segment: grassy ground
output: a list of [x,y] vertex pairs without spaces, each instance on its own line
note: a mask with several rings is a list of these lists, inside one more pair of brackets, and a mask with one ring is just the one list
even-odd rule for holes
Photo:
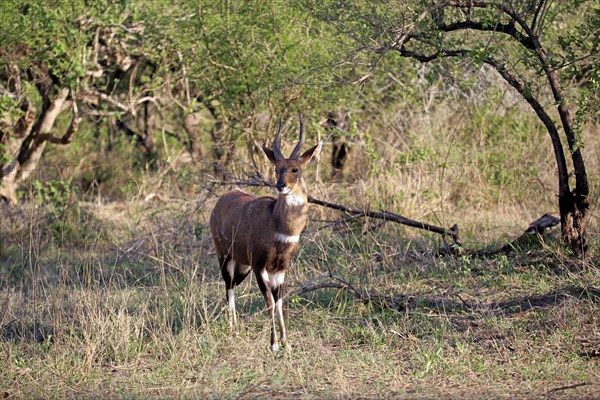
[[[492,256],[437,257],[433,252],[443,244],[438,237],[391,223],[374,228],[380,221],[355,221],[349,226],[328,223],[343,216],[313,204],[301,248],[287,277],[289,292],[285,307],[291,351],[273,355],[268,349],[269,332],[263,298],[251,277],[237,290],[240,337],[230,336],[225,303],[225,294],[206,220],[217,195],[227,189],[211,183],[211,176],[174,164],[153,174],[113,167],[128,165],[127,154],[108,153],[110,157],[87,168],[81,155],[96,152],[84,138],[66,149],[48,149],[48,159],[79,166],[50,182],[34,183],[24,210],[0,209],[0,396],[7,398],[457,398],[600,398],[600,220],[598,215],[600,192],[600,142],[595,128],[584,133],[592,204],[588,215],[589,259],[574,262],[558,244],[556,228],[543,243]],[[389,122],[378,118],[358,123],[357,132],[373,132],[350,143],[352,166],[342,182],[328,179],[327,156],[306,176],[313,197],[356,207],[387,210],[445,227],[458,223],[466,249],[499,248],[522,233],[533,219],[557,209],[555,163],[547,136],[529,114],[509,108],[511,119],[485,113],[473,106],[466,112],[443,111],[430,115],[408,110],[389,113]],[[82,187],[98,185],[96,192],[72,193],[65,181],[75,175],[73,183]],[[230,170],[244,171],[248,164],[241,162]],[[314,140],[315,123],[308,129]],[[59,170],[41,166],[41,172]]]
[[[570,260],[550,237],[546,245],[530,247],[519,252],[485,257],[436,257],[426,250],[439,246],[438,239],[391,224],[369,231],[361,223],[341,229],[319,229],[319,219],[337,217],[313,206],[311,222],[288,280],[290,292],[286,305],[291,351],[273,354],[268,350],[268,329],[263,300],[252,278],[237,289],[241,336],[230,336],[224,301],[225,295],[205,219],[213,197],[207,201],[178,199],[109,205],[75,203],[65,212],[42,208],[3,212],[3,219],[19,227],[5,234],[0,259],[0,390],[3,398],[168,398],[388,398],[600,398],[600,272],[597,257],[597,236],[591,235],[593,254],[586,262]],[[497,231],[477,236],[477,226],[466,224],[469,247],[501,245],[488,239]]]

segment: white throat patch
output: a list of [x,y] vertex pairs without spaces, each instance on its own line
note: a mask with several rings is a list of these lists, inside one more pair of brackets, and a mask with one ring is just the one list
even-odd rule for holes
[[289,206],[301,206],[305,204],[305,200],[303,196],[298,195],[294,194],[289,194],[284,197],[284,199],[285,203]]
[[288,235],[282,233],[276,232],[274,236],[274,240],[284,243],[288,243],[292,244],[293,243],[297,243],[299,240],[299,235],[294,236]]
[[301,206],[305,204],[306,200],[304,196],[293,193],[289,187],[285,187],[280,190],[275,189],[277,194],[279,198],[283,197],[283,200],[287,206]]

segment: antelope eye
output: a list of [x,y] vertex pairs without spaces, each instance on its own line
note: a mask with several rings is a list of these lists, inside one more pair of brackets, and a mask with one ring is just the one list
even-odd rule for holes
[[298,172],[298,168],[293,168],[292,171],[293,173],[297,173]]

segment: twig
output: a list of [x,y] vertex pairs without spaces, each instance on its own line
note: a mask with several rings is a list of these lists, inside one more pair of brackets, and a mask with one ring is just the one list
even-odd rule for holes
[[[391,296],[379,293],[373,290],[369,291],[355,287],[351,282],[340,276],[329,273],[320,275],[303,284],[297,289],[286,296],[297,295],[321,289],[328,288],[341,289],[346,290],[355,296],[356,299],[366,304],[393,305],[402,309],[405,305],[407,300],[406,296],[402,295]],[[321,279],[329,279],[329,281],[318,283]]]
[[294,291],[294,292],[290,294],[295,294],[297,295],[306,293],[314,291],[321,289],[328,288],[342,289],[347,288],[343,285],[338,283],[330,282],[326,282],[328,283],[323,283],[314,285],[312,286],[302,287],[301,290]]
[[452,237],[455,244],[462,247],[462,242],[459,235],[458,227],[456,224],[448,229],[413,220],[392,212],[386,210],[376,211],[370,211],[356,208],[352,208],[337,204],[317,199],[310,196],[308,198],[309,203],[311,203],[342,211],[357,216],[366,216],[371,218],[382,219],[386,221],[393,221],[405,225]]
[[257,393],[255,390],[256,389],[268,383],[269,379],[263,379],[252,385],[247,388],[236,397],[236,400],[238,400],[250,397],[251,398],[255,398]]
[[564,390],[572,389],[588,385],[590,385],[590,383],[588,382],[581,382],[579,383],[570,385],[566,385],[555,388],[552,389],[547,392],[550,393],[561,391]]
[[358,289],[354,286],[348,281],[341,277],[330,273],[329,277],[341,283],[346,287],[356,294],[358,298],[364,301],[369,299],[370,297],[367,292],[362,290]]
[[[329,273],[320,275],[303,284],[296,290],[288,294],[286,297],[292,295],[297,295],[324,288],[328,288],[347,289],[352,292],[362,301],[368,301],[368,294],[352,285],[349,281],[339,276]],[[317,284],[314,283],[324,278],[328,278],[334,280],[334,282],[328,282]]]
[[[333,228],[339,225],[348,225],[348,222],[356,220],[363,217],[364,216],[358,215],[359,216],[351,215],[350,216],[335,220],[329,221],[323,221],[321,222],[326,222],[325,224],[313,230],[312,231],[319,231],[330,228]],[[308,230],[307,230],[306,229],[305,233],[312,232]]]

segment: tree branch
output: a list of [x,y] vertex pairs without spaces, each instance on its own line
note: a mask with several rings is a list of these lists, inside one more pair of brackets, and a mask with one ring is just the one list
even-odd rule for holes
[[373,303],[387,306],[402,309],[407,305],[408,297],[404,295],[397,295],[386,293],[381,293],[375,290],[367,290],[354,286],[349,279],[330,273],[319,275],[307,282],[301,284],[299,288],[286,295],[286,297],[297,295],[296,296],[313,291],[326,288],[331,288],[345,290],[354,296],[357,300],[366,304]]
[[[568,170],[560,136],[557,128],[552,119],[546,112],[541,104],[533,95],[529,87],[511,74],[503,64],[488,56],[481,60],[492,67],[503,77],[506,82],[518,91],[521,95],[530,105],[538,117],[545,126],[550,135],[557,163],[557,167],[559,178],[559,193],[569,193],[568,174]],[[430,55],[420,54],[403,48],[397,49],[403,57],[409,57],[417,60],[421,62],[427,62],[444,57],[461,57],[466,56],[471,53],[468,49],[450,50],[444,49]]]
[[[22,166],[26,163],[37,163],[43,149],[40,149],[40,154],[32,158],[33,155],[44,142],[39,140],[40,136],[50,133],[54,126],[55,120],[62,111],[64,105],[70,92],[69,88],[60,88],[56,96],[52,99],[46,96],[47,92],[42,92],[46,88],[40,88],[40,93],[44,98],[41,114],[39,115],[30,132],[22,144],[18,157],[18,161]],[[24,174],[29,175],[33,170]]]
[[446,236],[450,236],[453,240],[455,244],[462,247],[462,242],[459,235],[458,227],[456,224],[448,229],[413,220],[395,213],[386,210],[376,211],[370,211],[362,209],[349,207],[317,199],[310,196],[308,198],[308,202],[341,211],[352,215],[355,217],[362,216],[400,223],[400,224],[424,230]]
[[468,29],[476,30],[486,32],[497,32],[506,34],[512,37],[528,49],[535,50],[534,42],[529,37],[525,36],[520,32],[516,30],[514,21],[512,19],[508,24],[497,23],[493,25],[485,24],[481,22],[472,21],[468,21],[464,21],[447,24],[439,24],[438,28],[445,32],[450,32]]
[[113,97],[104,93],[93,90],[83,89],[79,91],[77,97],[86,103],[96,105],[100,104],[100,100],[105,101],[118,108],[133,116],[136,116],[135,108],[131,106],[127,106]]
[[50,133],[43,134],[39,135],[38,140],[39,142],[47,141],[51,143],[58,144],[69,144],[71,141],[73,136],[77,131],[80,123],[82,119],[82,115],[80,113],[76,113],[73,117],[69,126],[67,130],[62,137],[57,137]]

